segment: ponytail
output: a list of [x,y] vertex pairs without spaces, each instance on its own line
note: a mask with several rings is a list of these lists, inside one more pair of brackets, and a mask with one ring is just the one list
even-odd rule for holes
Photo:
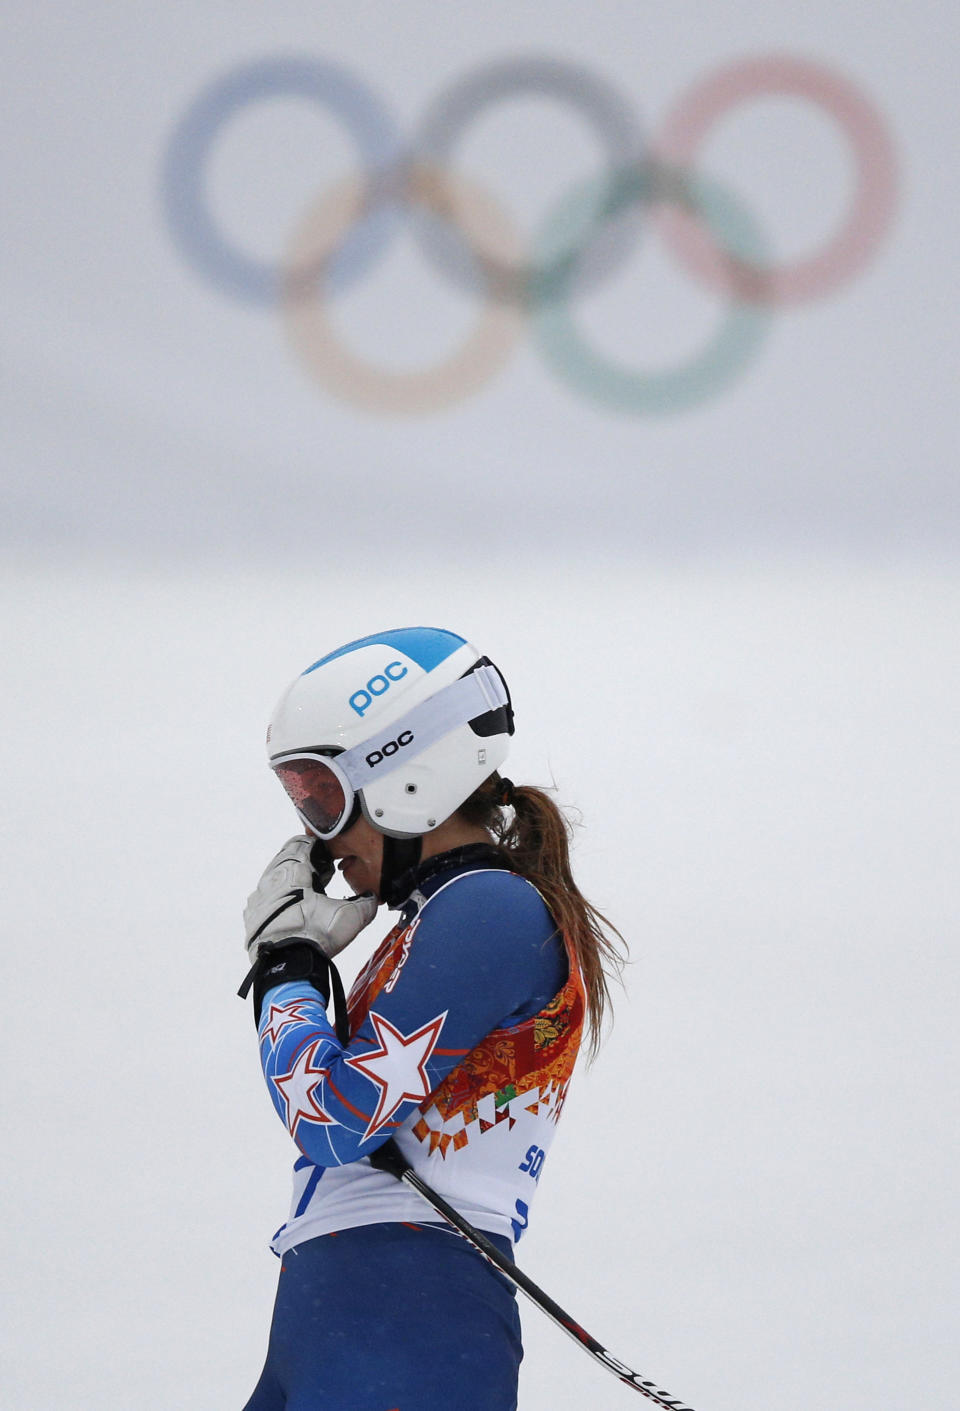
[[464,820],[487,828],[509,860],[512,869],[532,883],[542,895],[560,933],[572,950],[583,978],[591,1058],[598,1050],[604,1016],[611,1002],[609,977],[620,978],[627,944],[618,929],[582,895],[573,878],[569,854],[573,827],[546,791],[530,785],[515,786],[495,773],[457,811]]

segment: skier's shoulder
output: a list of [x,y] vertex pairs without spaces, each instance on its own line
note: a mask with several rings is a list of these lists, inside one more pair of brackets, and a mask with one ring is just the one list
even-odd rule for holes
[[495,932],[516,937],[520,933],[541,943],[555,931],[555,923],[541,895],[532,882],[515,872],[502,868],[490,867],[463,871],[444,881],[426,898],[421,913],[423,925],[463,927],[472,932],[489,933]]
[[456,975],[460,982],[482,994],[498,996],[502,1013],[521,1018],[535,1011],[562,986],[568,972],[567,952],[552,916],[535,885],[515,872],[495,867],[460,872],[442,881],[424,902],[413,938],[411,959],[417,958],[416,973],[424,976]]

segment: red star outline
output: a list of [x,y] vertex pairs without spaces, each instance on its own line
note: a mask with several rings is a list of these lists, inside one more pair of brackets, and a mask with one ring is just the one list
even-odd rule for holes
[[[299,1054],[292,1068],[286,1073],[271,1079],[284,1102],[286,1111],[284,1120],[291,1136],[295,1137],[299,1123],[305,1121],[320,1125],[337,1125],[334,1119],[329,1116],[315,1096],[315,1089],[328,1074],[328,1067],[311,1067],[310,1059],[327,1040],[319,1039]],[[303,1107],[300,1093],[288,1094],[285,1090],[286,1083],[292,1086],[303,1082],[303,1094],[309,1106]],[[314,1076],[317,1080],[309,1086],[302,1081]]]
[[[316,1016],[309,1012],[310,1000],[298,999],[280,1005],[270,1004],[267,1021],[260,1034],[261,1043],[266,1037],[270,1039],[271,1044],[275,1045],[282,1029],[295,1022],[313,1020]],[[275,1020],[275,1015],[284,1017]],[[308,1012],[301,1012],[306,1008]]]
[[[366,1077],[380,1088],[378,1104],[364,1135],[364,1141],[384,1127],[405,1100],[421,1101],[431,1095],[431,1083],[426,1071],[426,1066],[436,1046],[447,1015],[447,1010],[408,1035],[404,1035],[387,1020],[371,1009],[369,1017],[376,1031],[379,1047],[365,1054],[348,1057],[346,1063],[360,1070]],[[418,1047],[423,1051],[416,1062],[416,1074],[420,1087],[415,1091],[403,1085],[408,1074],[390,1074],[390,1064],[396,1062],[398,1056]],[[376,1069],[387,1060],[387,1071],[385,1077]]]

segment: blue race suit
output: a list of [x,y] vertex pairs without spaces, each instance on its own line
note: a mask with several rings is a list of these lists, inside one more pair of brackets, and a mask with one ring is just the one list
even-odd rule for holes
[[272,1240],[282,1267],[266,1368],[246,1411],[473,1411],[506,1411],[516,1405],[519,1328],[513,1294],[506,1281],[432,1214],[419,1196],[365,1158],[391,1135],[418,1174],[506,1252],[520,1238],[569,1083],[582,1031],[585,998],[578,970],[536,888],[505,868],[501,854],[482,846],[432,858],[421,868],[400,920],[360,975],[349,996],[350,1040],[340,1044],[318,992],[305,980],[282,984],[266,993],[259,1026],[261,1060],[271,1099],[299,1149],[290,1216]]

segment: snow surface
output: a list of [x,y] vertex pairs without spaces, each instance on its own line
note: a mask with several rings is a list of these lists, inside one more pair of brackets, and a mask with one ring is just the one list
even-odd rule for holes
[[[956,1243],[956,741],[958,572],[934,567],[731,566],[615,568],[595,587],[513,570],[507,595],[454,578],[444,586],[442,618],[493,653],[509,678],[519,710],[513,777],[557,784],[585,818],[576,856],[583,887],[627,932],[634,955],[613,1031],[595,1066],[577,1077],[520,1254],[531,1275],[620,1358],[706,1411],[949,1404],[956,1374],[951,1292]],[[4,1406],[13,1411],[239,1407],[259,1372],[277,1271],[266,1240],[286,1214],[291,1147],[263,1092],[249,1013],[233,993],[244,971],[239,908],[292,819],[261,755],[265,717],[286,680],[333,642],[327,614],[335,601],[337,642],[377,624],[438,620],[436,580],[267,575],[64,575],[19,571],[3,578],[4,1040]],[[629,1394],[540,1315],[525,1309],[524,1408],[628,1403]],[[371,949],[373,934],[346,953],[355,966]]]

